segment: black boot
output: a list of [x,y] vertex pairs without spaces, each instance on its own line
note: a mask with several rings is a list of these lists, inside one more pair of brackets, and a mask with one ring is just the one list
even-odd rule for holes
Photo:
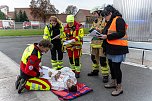
[[88,76],[98,76],[98,74],[99,70],[94,70],[90,73],[88,73]]
[[78,78],[80,77],[80,74],[75,74],[75,77]]
[[15,88],[18,89],[18,87],[22,78],[21,77],[19,74],[17,77],[17,79],[15,83]]
[[103,83],[107,83],[109,79],[109,76],[103,76]]
[[75,77],[78,78],[80,77],[80,72],[75,72]]
[[22,78],[18,87],[18,94],[19,94],[23,92],[24,92],[25,88],[25,85],[27,81],[23,79]]

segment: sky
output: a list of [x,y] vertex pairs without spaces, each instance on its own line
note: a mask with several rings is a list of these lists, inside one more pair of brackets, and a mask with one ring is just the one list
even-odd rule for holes
[[[50,0],[50,1],[55,7],[56,8],[59,10],[59,13],[65,12],[65,8],[66,9],[68,5],[73,5],[77,7],[79,9],[86,9],[90,10],[94,7],[97,6],[101,6],[101,5],[106,3],[107,4],[112,4],[113,2],[113,0]],[[7,5],[9,7],[9,11],[14,11],[14,8],[24,8],[29,7],[31,0],[0,0],[0,5]]]

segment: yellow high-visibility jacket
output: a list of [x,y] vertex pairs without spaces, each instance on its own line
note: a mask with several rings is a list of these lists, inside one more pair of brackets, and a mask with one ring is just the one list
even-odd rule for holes
[[67,47],[72,46],[81,46],[83,43],[84,31],[82,25],[78,23],[77,23],[75,20],[74,25],[72,28],[68,27],[68,26],[67,24],[64,28],[64,33],[62,37],[65,39],[63,40],[69,40],[74,39],[77,41],[68,45],[67,46]]
[[[46,26],[45,25],[44,32],[43,39],[47,39],[51,41],[51,37],[53,32],[52,29],[52,25],[50,24]],[[63,36],[62,33],[63,35],[64,28],[62,24],[60,22],[60,30],[59,28],[60,31],[60,38],[63,38],[61,36]]]

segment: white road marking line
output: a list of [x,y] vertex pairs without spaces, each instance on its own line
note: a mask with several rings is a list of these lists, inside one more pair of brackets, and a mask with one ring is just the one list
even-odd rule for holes
[[[152,67],[147,67],[147,66],[134,63],[128,62],[122,62],[125,64],[138,67],[151,69],[152,71]],[[88,55],[92,55],[89,53],[83,53],[81,54]]]

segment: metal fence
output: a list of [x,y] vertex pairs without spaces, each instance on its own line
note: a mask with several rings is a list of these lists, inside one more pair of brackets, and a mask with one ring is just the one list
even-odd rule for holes
[[46,26],[45,25],[44,23],[40,23],[37,25],[28,25],[24,26],[23,23],[24,22],[15,22],[14,30],[15,29],[42,29]]
[[[150,33],[152,28],[151,29],[152,25],[152,21],[149,22],[145,21],[140,21],[142,20],[138,21],[126,20],[126,21],[129,26],[129,29],[128,27],[127,33],[129,37],[129,41],[134,41],[141,42],[143,41],[148,42],[152,41],[152,33]],[[40,23],[37,25],[24,26],[23,23],[24,22],[15,22],[14,25],[14,27],[10,28],[2,28],[5,29],[45,29],[43,28],[47,25],[46,24],[42,23]],[[83,27],[86,28],[91,28],[92,24],[83,24]],[[65,25],[64,23],[63,25]]]
[[[49,23],[44,24],[46,23],[40,23],[36,25],[28,25],[27,23],[25,26],[23,22],[15,22],[13,26],[14,27],[1,28],[4,29],[42,29]],[[83,27],[86,28],[91,28],[92,24],[83,24]],[[63,23],[63,26],[67,25],[65,24],[67,23]]]

